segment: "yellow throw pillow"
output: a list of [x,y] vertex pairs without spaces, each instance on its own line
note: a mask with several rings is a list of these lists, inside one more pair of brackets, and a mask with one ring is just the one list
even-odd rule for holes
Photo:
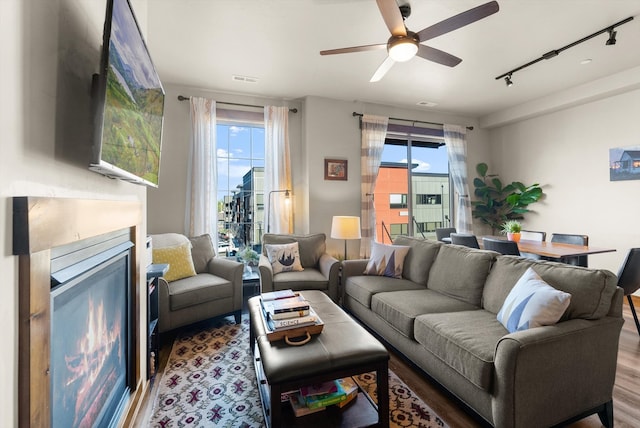
[[164,277],[169,282],[193,276],[197,275],[196,274],[192,258],[190,244],[185,244],[177,246],[153,249],[153,264],[169,264],[169,269]]

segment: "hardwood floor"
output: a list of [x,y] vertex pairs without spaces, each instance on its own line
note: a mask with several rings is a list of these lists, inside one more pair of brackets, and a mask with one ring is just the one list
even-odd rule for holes
[[[629,307],[625,297],[623,311],[625,322],[623,326],[620,339],[616,380],[613,393],[614,407],[614,423],[616,428],[635,428],[640,426],[640,339]],[[392,353],[389,368],[393,371],[440,416],[447,422],[451,428],[468,428],[483,427],[481,423],[469,413],[464,411],[456,400],[452,398],[437,385],[429,381],[400,357]],[[171,344],[176,333],[163,336],[163,345],[160,355],[160,375],[165,366],[171,348]],[[593,415],[570,425],[569,428],[598,428],[602,426],[597,415]],[[143,417],[136,423],[136,427],[147,427],[146,421],[151,411],[151,406],[156,389],[155,384],[148,396],[148,403],[142,413]],[[635,308],[640,308],[640,298],[634,297]]]

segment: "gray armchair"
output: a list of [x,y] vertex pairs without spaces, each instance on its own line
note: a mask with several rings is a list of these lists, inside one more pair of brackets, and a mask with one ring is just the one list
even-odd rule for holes
[[[326,253],[326,235],[321,233],[309,235],[267,234],[263,235],[262,248],[262,253],[259,264],[261,291],[266,292],[289,289],[296,291],[313,289],[322,291],[328,295],[334,302],[338,302],[339,272],[340,261]],[[287,244],[297,242],[299,246],[300,261],[304,270],[284,272],[274,274],[272,266],[266,254],[266,245],[275,244]]]
[[[165,278],[160,278],[159,285],[159,313],[158,326],[160,333],[217,316],[226,315],[234,315],[236,323],[240,323],[241,316],[243,292],[242,283],[243,264],[238,262],[222,258],[216,258],[210,235],[206,234],[197,237],[187,238],[183,235],[172,233],[167,234],[151,235],[154,250],[174,247],[186,244],[191,244],[191,255],[196,275],[168,282]],[[154,263],[162,262],[154,259]]]

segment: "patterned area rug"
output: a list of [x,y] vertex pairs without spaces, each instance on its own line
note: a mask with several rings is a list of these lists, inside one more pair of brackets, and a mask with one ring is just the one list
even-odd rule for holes
[[[253,363],[248,344],[249,338],[249,319],[244,317],[241,325],[236,325],[230,317],[215,324],[188,331],[181,332],[175,341],[164,373],[155,381],[159,383],[150,420],[150,426],[156,428],[201,427],[263,427],[264,423]],[[443,421],[394,374],[389,371],[390,427],[414,427],[425,428],[448,427]],[[376,384],[375,373],[367,373],[354,377],[363,389],[376,401]]]

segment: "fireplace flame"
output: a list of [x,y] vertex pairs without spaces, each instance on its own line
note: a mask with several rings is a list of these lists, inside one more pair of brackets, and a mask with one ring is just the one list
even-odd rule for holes
[[69,374],[65,386],[68,386],[76,382],[80,382],[77,388],[76,415],[82,415],[77,411],[88,404],[87,400],[91,398],[92,391],[97,387],[96,381],[103,383],[110,373],[101,373],[106,368],[105,363],[108,359],[113,357],[114,350],[116,350],[118,360],[122,358],[119,351],[118,341],[120,340],[121,328],[120,316],[116,316],[116,321],[111,329],[108,328],[103,302],[99,303],[96,308],[93,299],[89,297],[88,323],[85,335],[77,340],[77,353],[73,355],[65,355],[65,362]]

